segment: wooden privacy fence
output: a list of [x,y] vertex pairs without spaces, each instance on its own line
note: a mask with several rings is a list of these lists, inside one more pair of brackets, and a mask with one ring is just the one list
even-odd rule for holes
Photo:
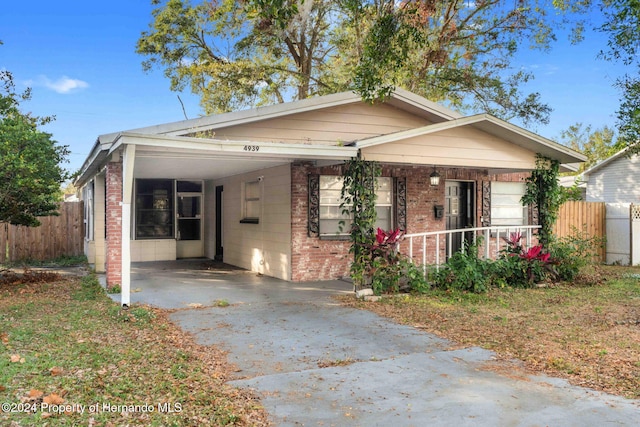
[[[606,206],[604,202],[567,201],[560,208],[558,218],[554,226],[554,233],[556,237],[563,237],[575,235],[575,232],[583,233],[585,237],[595,237],[603,241],[606,236]],[[597,255],[593,261],[604,262],[606,258],[606,248],[604,246],[596,248]]]
[[83,202],[62,202],[59,209],[60,216],[47,216],[38,218],[41,223],[40,227],[31,227],[10,225],[6,223],[0,223],[0,263],[27,260],[36,260],[43,261],[65,256],[79,256],[83,254],[84,227],[83,220]]

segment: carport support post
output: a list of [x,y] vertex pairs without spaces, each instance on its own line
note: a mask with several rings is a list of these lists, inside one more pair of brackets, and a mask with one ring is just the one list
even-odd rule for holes
[[123,154],[123,188],[122,211],[122,238],[121,242],[122,246],[121,257],[122,255],[121,274],[121,307],[129,307],[130,303],[130,267],[131,259],[130,252],[131,230],[131,205],[133,190],[133,173],[135,154],[135,145],[124,145]]

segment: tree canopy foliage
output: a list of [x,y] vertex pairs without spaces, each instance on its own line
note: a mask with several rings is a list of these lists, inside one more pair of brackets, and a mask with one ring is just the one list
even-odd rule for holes
[[485,111],[505,119],[518,118],[525,123],[531,121],[546,122],[551,109],[541,101],[538,93],[522,93],[521,88],[533,75],[510,65],[518,49],[533,48],[546,49],[553,40],[559,12],[569,11],[568,2],[557,2],[561,7],[548,6],[538,0],[419,0],[398,2],[394,0],[240,0],[151,0],[155,7],[149,29],[141,34],[136,51],[147,58],[142,65],[147,70],[160,67],[170,80],[173,91],[188,88],[201,97],[201,104],[206,113],[223,112],[353,89],[371,102],[383,99],[398,86],[460,110]]
[[567,146],[586,155],[588,159],[580,165],[578,172],[586,170],[600,161],[609,157],[624,147],[623,142],[614,140],[615,133],[613,129],[607,126],[592,131],[592,125],[585,126],[583,123],[576,123],[561,133],[561,142]]
[[61,146],[51,139],[52,135],[43,131],[38,128],[50,122],[53,117],[38,117],[20,111],[20,102],[29,100],[31,96],[30,90],[20,93],[16,93],[12,75],[9,71],[0,71],[0,81],[2,85],[0,95],[0,221],[18,225],[36,226],[40,224],[36,217],[56,214],[60,193],[60,184],[68,178],[68,173],[61,166],[68,156],[69,152],[66,146]]
[[621,104],[617,113],[620,137],[627,145],[632,145],[630,154],[640,152],[640,147],[637,143],[640,139],[640,59],[638,55],[640,51],[640,0],[603,0],[606,21],[599,29],[608,35],[608,49],[600,53],[604,59],[615,61],[630,67],[630,71],[618,80],[616,84],[622,95]]

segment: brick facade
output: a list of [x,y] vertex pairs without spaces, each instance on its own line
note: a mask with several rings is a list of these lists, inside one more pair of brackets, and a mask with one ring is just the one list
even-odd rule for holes
[[107,285],[112,286],[121,283],[122,277],[122,208],[121,204],[123,195],[123,170],[122,159],[118,161],[107,162],[106,169],[106,257],[105,261]]
[[[292,178],[292,281],[327,280],[348,276],[351,257],[349,253],[350,241],[327,240],[314,236],[309,236],[308,229],[309,192],[308,181],[309,174],[328,175],[342,175],[341,166],[316,167],[309,163],[294,163],[291,170]],[[485,169],[436,168],[441,177],[439,186],[430,186],[430,176],[434,167],[413,165],[382,165],[382,176],[391,177],[406,178],[406,203],[407,233],[418,233],[428,231],[441,231],[446,229],[446,219],[435,217],[434,205],[445,205],[445,180],[451,180],[475,183],[476,201],[475,224],[480,227],[482,212],[482,181],[523,181],[529,173],[516,173],[497,175],[489,175]],[[435,238],[427,241],[427,263],[434,263],[436,246]],[[422,262],[422,242],[414,242],[414,257],[418,262]],[[445,251],[445,243],[440,244],[440,258],[444,261]],[[408,253],[408,242],[405,242],[403,252]]]
[[293,282],[319,280],[328,280],[348,276],[351,259],[349,252],[350,242],[337,240],[324,240],[308,235],[308,200],[309,196],[308,179],[309,174],[334,175],[342,175],[342,170],[340,166],[335,166],[319,168],[314,166],[310,163],[294,163],[291,168],[291,200],[292,242],[291,261],[292,273],[291,278]]

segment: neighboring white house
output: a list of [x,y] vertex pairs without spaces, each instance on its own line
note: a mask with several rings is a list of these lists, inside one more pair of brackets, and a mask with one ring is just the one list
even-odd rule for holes
[[637,180],[640,176],[640,157],[637,155],[627,156],[628,148],[625,148],[583,172],[583,181],[587,183],[586,201],[594,201],[610,203],[640,203],[640,187]]
[[619,263],[624,265],[637,264],[640,260],[640,222],[634,225],[634,217],[639,216],[633,214],[640,205],[640,187],[637,182],[640,177],[640,157],[636,154],[628,155],[629,148],[627,147],[583,172],[582,179],[586,184],[586,202],[606,202],[606,234],[607,238],[606,249],[606,260],[608,264]]

